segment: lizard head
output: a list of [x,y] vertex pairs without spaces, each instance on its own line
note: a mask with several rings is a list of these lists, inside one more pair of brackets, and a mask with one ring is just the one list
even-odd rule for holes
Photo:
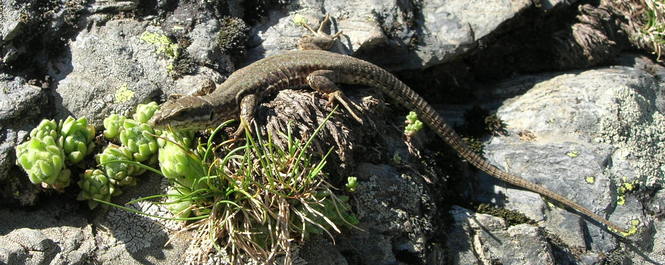
[[[199,130],[207,128],[215,127],[225,120],[231,118],[233,113],[235,113],[232,109],[226,110],[220,109],[212,104],[204,98],[200,96],[183,96],[176,99],[171,99],[160,106],[160,110],[153,116],[149,123],[158,129],[163,129],[169,127],[179,130]],[[219,114],[230,114],[229,117],[223,117]]]

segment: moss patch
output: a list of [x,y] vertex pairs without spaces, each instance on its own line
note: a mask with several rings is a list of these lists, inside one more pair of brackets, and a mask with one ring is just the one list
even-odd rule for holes
[[530,219],[523,214],[516,211],[508,210],[509,209],[495,207],[489,204],[484,204],[484,203],[477,206],[476,208],[476,212],[484,214],[487,214],[503,218],[509,226],[520,224],[536,224],[536,222]]
[[246,45],[248,38],[249,27],[247,25],[244,21],[238,18],[234,17],[226,17],[221,20],[222,25],[217,37],[217,44],[221,52],[225,54],[242,54],[246,49]]

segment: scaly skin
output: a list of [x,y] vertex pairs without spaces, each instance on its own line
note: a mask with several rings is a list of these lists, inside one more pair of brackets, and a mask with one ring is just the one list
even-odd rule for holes
[[319,50],[302,50],[289,52],[260,60],[235,72],[212,93],[202,96],[187,96],[165,103],[152,121],[158,127],[172,126],[180,128],[198,129],[215,126],[224,120],[233,118],[239,113],[245,122],[252,118],[254,105],[263,97],[283,89],[310,85],[321,90],[321,86],[316,77],[327,79],[336,83],[365,85],[378,89],[403,106],[416,112],[421,120],[432,129],[467,161],[488,174],[515,186],[532,191],[554,200],[616,231],[625,232],[625,230],[586,208],[546,188],[504,171],[492,165],[483,158],[472,151],[458,135],[428,103],[405,84],[387,71],[371,63],[345,55]]

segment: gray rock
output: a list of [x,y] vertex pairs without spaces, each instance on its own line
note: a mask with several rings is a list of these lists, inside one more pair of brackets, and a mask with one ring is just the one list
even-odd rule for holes
[[0,47],[5,42],[13,39],[20,32],[22,24],[20,18],[21,18],[22,6],[17,5],[14,0],[2,0],[2,6],[0,9]]
[[232,30],[227,28],[222,28],[218,19],[214,18],[198,24],[194,28],[188,35],[192,43],[186,48],[191,59],[199,65],[214,66],[213,68],[219,72],[225,72],[229,73],[233,71],[233,64],[229,55],[221,52],[219,47],[219,42],[217,38],[220,30]]
[[[544,186],[596,212],[610,212],[614,196],[610,187],[610,177],[603,172],[610,155],[608,146],[598,146],[573,142],[551,143],[534,143],[522,142],[518,139],[494,139],[486,146],[485,151],[489,160],[493,163],[497,161],[510,161],[509,165],[502,164],[507,171]],[[484,189],[489,187],[491,193],[486,198],[497,204],[517,211],[536,221],[545,221],[547,227],[553,230],[567,245],[585,247],[585,236],[582,230],[580,217],[563,209],[550,205],[541,199],[539,195],[528,191],[515,189],[502,183],[486,179],[480,181]],[[594,177],[594,183],[586,183],[586,177]],[[578,153],[577,157],[571,158],[570,153]]]
[[541,8],[545,10],[549,10],[554,8],[557,7],[565,6],[573,4],[577,2],[577,0],[540,0],[539,3]]
[[[609,144],[618,149],[613,151],[611,173],[628,179],[643,178],[649,186],[665,176],[662,169],[665,164],[665,151],[661,146],[664,139],[665,124],[663,116],[656,107],[656,94],[660,89],[653,76],[646,72],[637,69],[622,67],[612,68],[565,74],[538,83],[524,95],[506,102],[498,111],[498,115],[508,123],[509,129],[515,132],[528,130],[538,139],[569,139],[575,142],[584,142],[592,144]],[[616,166],[627,162],[627,166]],[[539,117],[539,119],[531,119],[527,117]]]
[[45,94],[40,87],[27,84],[26,80],[20,77],[12,77],[0,74],[0,126],[4,127],[18,119],[24,120],[27,117],[34,117],[41,113],[41,108],[35,108],[35,106],[42,106],[47,103]]
[[[102,227],[106,229],[96,231],[95,238],[97,248],[94,252],[95,260],[101,264],[118,264],[157,263],[171,264],[184,263],[186,259],[185,252],[195,234],[185,231],[180,233],[176,233],[181,227],[181,223],[137,214],[115,208],[111,208],[104,212],[97,214],[92,222],[93,227]],[[114,202],[120,204],[146,196],[165,193],[166,180],[159,176],[148,174],[140,177],[138,186],[131,188],[125,188],[122,195],[112,198]],[[164,206],[147,201],[143,201],[125,206],[150,215],[164,217],[173,217]]]
[[27,12],[24,7],[16,3],[12,0],[2,0],[0,7],[0,66],[1,66],[15,58],[21,52],[20,49],[9,44],[9,42],[18,36],[25,27],[24,21],[21,20],[21,13]]
[[38,124],[42,117],[44,110],[48,105],[48,100],[45,91],[38,87],[27,84],[23,78],[0,74],[0,193],[0,197],[17,199],[21,205],[29,205],[33,204],[36,198],[37,190],[29,182],[23,173],[17,170],[13,170],[16,158],[14,148],[28,137],[29,131]]
[[340,252],[327,238],[314,238],[308,241],[299,251],[298,256],[300,257],[309,264],[332,265],[347,265],[348,263],[344,256]]
[[117,113],[127,115],[137,104],[151,101],[159,95],[161,87],[168,87],[173,85],[173,80],[169,77],[167,68],[170,62],[168,56],[157,52],[161,46],[146,41],[145,34],[161,34],[159,30],[153,27],[148,27],[146,22],[138,22],[134,20],[112,20],[101,26],[94,26],[78,34],[77,38],[69,44],[70,52],[53,64],[50,74],[55,80],[55,95],[57,114],[56,118],[63,118],[70,114],[76,117],[87,117],[94,124],[99,126],[104,117],[112,113]]
[[[640,222],[638,235],[632,237],[636,242],[650,237],[651,218],[645,215],[637,194],[627,194],[624,206],[617,203],[617,184],[634,181],[648,187],[664,177],[662,168],[665,164],[665,151],[662,147],[665,130],[665,118],[656,106],[656,92],[659,88],[653,76],[642,70],[624,67],[609,68],[536,77],[517,78],[523,81],[521,85],[499,85],[495,95],[506,95],[527,88],[525,93],[505,101],[496,113],[507,125],[511,136],[491,138],[485,149],[488,160],[510,172],[544,186],[604,216],[608,216],[610,220],[628,229],[634,219]],[[546,229],[570,247],[581,247],[607,254],[617,247],[617,242],[598,225],[582,223],[580,217],[563,209],[544,203],[540,197],[534,193],[509,187],[500,187],[490,184],[493,180],[482,177],[480,181],[486,194],[480,197],[485,201],[492,202],[523,213],[532,219],[544,223]]]
[[[466,1],[462,0],[448,1],[439,0],[433,1],[424,1],[421,7],[398,1],[363,1],[359,0],[335,1],[306,0],[300,2],[297,9],[290,9],[291,13],[280,11],[271,11],[266,20],[252,29],[255,36],[250,45],[254,46],[249,52],[248,61],[253,61],[260,58],[295,48],[298,40],[307,31],[293,22],[295,14],[303,15],[313,27],[322,16],[322,10],[336,18],[335,31],[343,31],[345,36],[341,38],[345,47],[337,47],[346,53],[354,52],[391,70],[421,69],[445,62],[455,58],[475,47],[477,41],[491,33],[499,26],[532,5],[531,1],[522,0],[518,1],[495,0],[491,1]],[[386,53],[392,54],[386,59]]]
[[542,232],[535,226],[524,224],[507,227],[503,219],[488,215],[474,213],[458,206],[453,206],[450,212],[454,221],[449,231],[447,244],[451,264],[554,264],[555,260],[550,246]]
[[[665,240],[665,223],[662,219],[660,220],[655,220],[653,230],[655,230],[651,237],[641,242],[648,244],[644,249],[650,250],[649,255],[638,255],[641,253],[631,253],[627,255],[626,259],[633,260],[637,264],[665,264],[665,245],[662,244],[663,240]],[[656,197],[662,199],[662,195]]]
[[22,58],[29,58],[37,62],[39,68],[43,67],[46,55],[43,50],[35,50],[34,45],[38,42],[45,46],[44,50],[54,48],[63,41],[77,25],[78,19],[84,11],[84,0],[61,0],[33,1],[1,0],[0,5],[0,66],[15,63],[15,60],[29,52],[30,54]]
[[[69,43],[70,51],[51,65],[50,74],[54,79],[57,118],[63,118],[69,115],[80,117],[86,116],[94,124],[99,126],[104,117],[112,113],[127,114],[131,113],[136,105],[159,99],[161,94],[187,94],[199,89],[206,79],[218,84],[222,79],[220,74],[205,67],[198,67],[198,65],[212,65],[218,70],[232,70],[231,64],[227,57],[220,57],[216,50],[214,38],[219,27],[213,20],[206,20],[200,24],[195,24],[194,30],[191,34],[192,43],[187,50],[193,59],[187,70],[193,72],[182,77],[179,71],[180,63],[174,55],[175,42],[169,39],[164,31],[145,22],[127,19],[118,19],[94,25],[79,33],[75,39]],[[192,85],[193,80],[202,82]],[[162,43],[164,38],[170,43]]]
[[134,9],[138,6],[139,0],[95,0],[90,4],[89,11],[92,13],[107,12],[112,13],[110,12],[129,11]]
[[48,262],[55,253],[56,244],[51,240],[37,230],[26,228],[21,228],[13,231],[1,239],[0,242],[4,243],[2,248],[4,253],[0,258],[0,262],[8,264],[42,264]]
[[95,243],[92,231],[92,227],[88,225],[86,219],[78,211],[78,207],[69,203],[61,201],[51,201],[46,203],[44,208],[36,211],[29,211],[22,209],[0,209],[0,264],[89,264],[91,254],[95,247]]
[[357,209],[356,215],[360,221],[360,228],[366,231],[351,230],[348,235],[343,235],[337,241],[338,247],[347,258],[356,259],[362,264],[394,264],[398,261],[396,257],[400,251],[424,261],[431,255],[431,251],[435,249],[428,240],[428,235],[433,231],[432,216],[436,208],[423,186],[421,177],[414,177],[407,175],[402,175],[394,168],[388,165],[360,164],[356,170],[359,186],[354,195]]

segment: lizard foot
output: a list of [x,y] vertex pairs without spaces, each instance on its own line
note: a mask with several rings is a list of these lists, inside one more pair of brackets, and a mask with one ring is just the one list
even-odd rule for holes
[[234,142],[237,141],[245,135],[245,132],[247,132],[251,133],[252,131],[250,126],[248,122],[245,120],[241,118],[237,130],[232,134]]
[[315,30],[305,23],[301,23],[301,25],[310,31],[312,35],[306,35],[301,38],[298,43],[298,48],[302,50],[329,50],[337,39],[344,33],[341,30],[333,35],[326,33],[324,29],[329,28],[331,21],[330,15],[326,13],[326,15],[320,24],[317,30]]
[[342,91],[337,87],[334,81],[339,79],[339,75],[330,70],[318,70],[309,74],[306,79],[309,86],[315,90],[328,96],[328,101],[327,105],[329,106],[338,101],[349,113],[353,118],[361,124],[363,124],[363,121],[357,113],[360,108],[344,95]]
[[355,120],[361,124],[363,124],[363,120],[360,117],[355,111],[359,108],[354,104],[353,104],[351,100],[346,97],[344,93],[340,90],[335,91],[327,94],[328,98],[328,102],[327,105],[330,106],[334,104],[336,102],[340,103]]

